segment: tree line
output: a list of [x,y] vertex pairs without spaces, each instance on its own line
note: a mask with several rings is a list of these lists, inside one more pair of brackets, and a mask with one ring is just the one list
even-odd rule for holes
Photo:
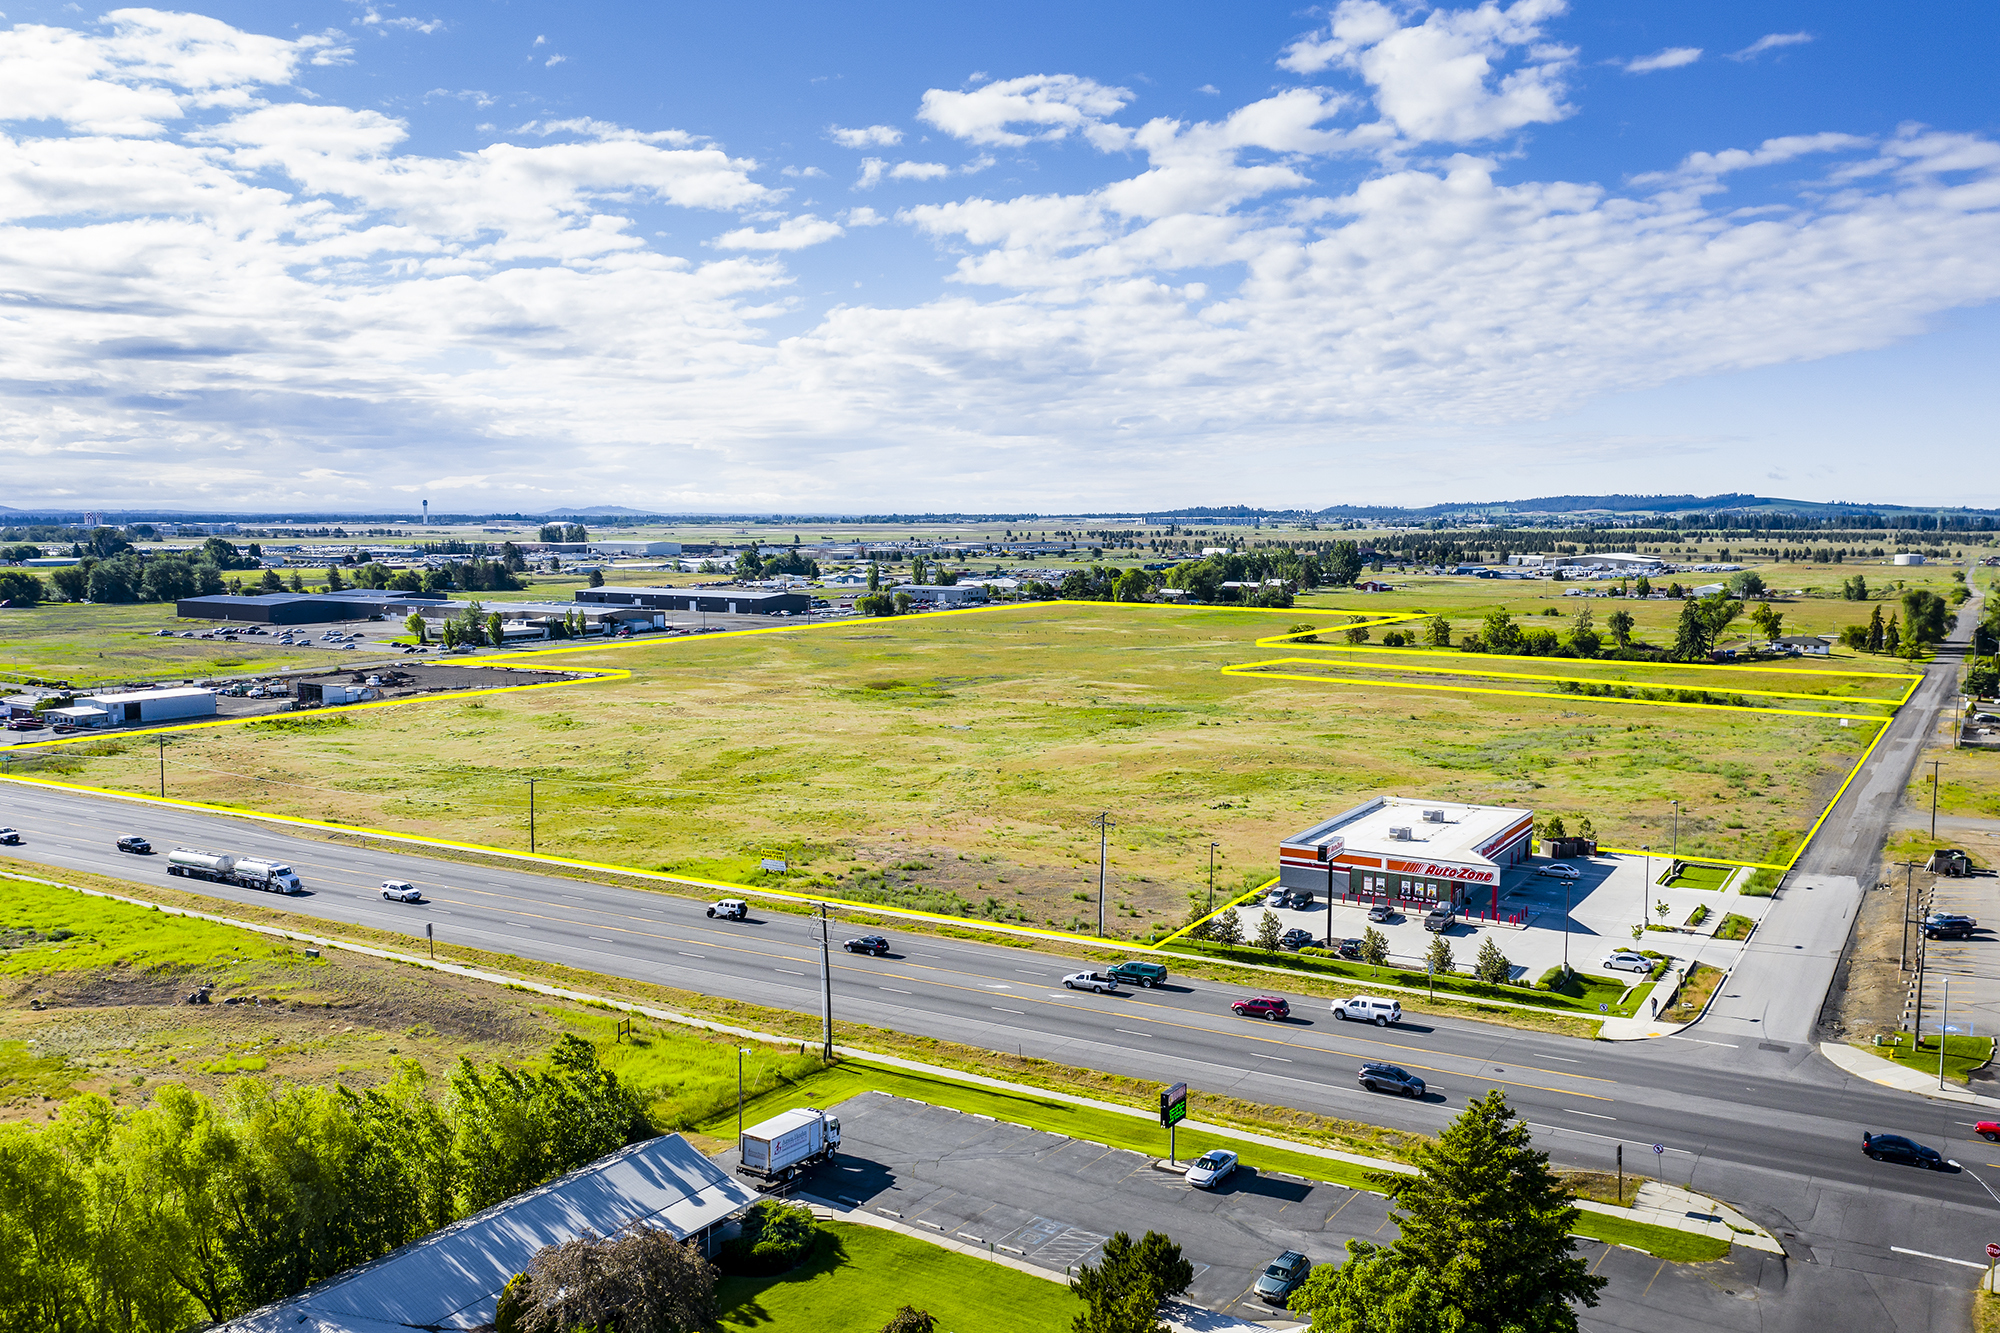
[[0,1325],[14,1333],[169,1333],[234,1317],[372,1258],[653,1133],[635,1096],[598,1062],[590,1044],[565,1034],[538,1070],[461,1060],[440,1091],[413,1061],[380,1088],[281,1086],[240,1079],[218,1103],[181,1084],[163,1084],[144,1109],[119,1108],[95,1093],[72,1097],[48,1125],[0,1125]]

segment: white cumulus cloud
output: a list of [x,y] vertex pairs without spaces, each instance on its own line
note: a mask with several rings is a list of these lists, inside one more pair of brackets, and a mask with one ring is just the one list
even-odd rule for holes
[[729,231],[716,238],[714,243],[718,248],[729,249],[775,251],[790,251],[803,249],[843,235],[843,229],[839,223],[806,214],[785,220],[777,227],[768,231],[745,228]]
[[893,126],[877,125],[860,128],[845,128],[835,125],[828,128],[828,137],[840,146],[853,149],[876,147],[892,147],[900,143],[904,132]]
[[1020,146],[1036,140],[1057,141],[1076,131],[1090,134],[1106,118],[1117,113],[1134,96],[1129,91],[1073,75],[1034,75],[984,84],[969,91],[929,90],[923,96],[918,117],[948,134],[980,144]]
[[1672,47],[1650,55],[1636,58],[1626,62],[1623,67],[1629,73],[1647,73],[1683,67],[1697,62],[1703,54],[1702,47]]

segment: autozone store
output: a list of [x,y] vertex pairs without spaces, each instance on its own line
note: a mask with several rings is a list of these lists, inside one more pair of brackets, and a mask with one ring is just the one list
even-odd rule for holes
[[1280,847],[1280,884],[1288,889],[1309,891],[1354,905],[1385,901],[1407,912],[1425,912],[1443,902],[1462,912],[1498,917],[1502,868],[1529,858],[1532,849],[1533,811],[1382,796],[1285,840]]

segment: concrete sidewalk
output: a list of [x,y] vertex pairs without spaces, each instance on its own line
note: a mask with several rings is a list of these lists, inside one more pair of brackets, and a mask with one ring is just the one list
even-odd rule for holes
[[1845,1072],[1884,1086],[1941,1100],[1988,1108],[2000,1108],[2000,1099],[1978,1095],[1949,1083],[1940,1089],[1936,1074],[1894,1063],[1855,1047],[1839,1043],[1824,1042],[1819,1045],[1820,1054]]

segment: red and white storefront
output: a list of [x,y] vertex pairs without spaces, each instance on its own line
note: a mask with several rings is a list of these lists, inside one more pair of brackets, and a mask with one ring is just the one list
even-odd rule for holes
[[1497,919],[1503,867],[1528,859],[1532,852],[1533,811],[1382,796],[1285,840],[1280,847],[1280,885],[1356,905],[1386,902],[1405,912],[1426,912],[1443,902],[1460,912]]

